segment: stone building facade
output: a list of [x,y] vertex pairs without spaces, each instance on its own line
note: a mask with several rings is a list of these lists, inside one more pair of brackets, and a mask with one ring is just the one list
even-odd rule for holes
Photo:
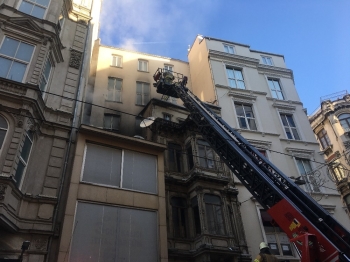
[[65,197],[64,183],[66,177],[69,177],[71,163],[67,154],[74,149],[73,135],[75,131],[73,127],[74,112],[77,105],[75,101],[83,84],[83,60],[88,61],[90,53],[86,52],[90,47],[89,36],[92,30],[91,15],[92,2],[81,0],[45,0],[41,1],[23,0],[0,0],[0,237],[0,259],[17,259],[20,254],[23,241],[31,241],[30,249],[24,253],[24,261],[54,261],[58,248],[58,239],[61,229],[62,216],[59,211],[64,206],[60,204]]
[[322,98],[321,106],[313,114],[308,117],[312,128],[319,143],[321,152],[328,166],[329,177],[335,184],[342,197],[345,210],[350,217],[350,178],[349,174],[350,166],[350,154],[349,156],[350,142],[349,134],[350,128],[350,96],[346,91],[332,94]]

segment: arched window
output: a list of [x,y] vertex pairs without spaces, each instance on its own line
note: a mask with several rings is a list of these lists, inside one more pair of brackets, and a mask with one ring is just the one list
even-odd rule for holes
[[342,114],[338,116],[338,118],[342,127],[343,127],[344,131],[350,131],[350,114],[346,113],[347,114]]
[[17,168],[15,175],[16,185],[19,187],[21,187],[23,178],[26,171],[27,166],[33,143],[33,133],[32,131],[28,131],[26,134],[25,140],[23,145]]
[[8,125],[6,120],[0,115],[0,148],[1,150],[6,134],[8,129]]
[[205,206],[208,230],[210,234],[223,235],[225,234],[224,226],[223,213],[222,211],[221,200],[219,196],[209,194],[205,194],[204,197]]

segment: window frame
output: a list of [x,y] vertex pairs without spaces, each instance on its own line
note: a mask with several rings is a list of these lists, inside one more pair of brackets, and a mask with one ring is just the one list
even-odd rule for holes
[[[289,140],[293,140],[300,141],[302,140],[301,133],[300,135],[299,130],[296,124],[296,122],[293,116],[293,114],[280,112],[279,111],[280,119],[286,138]],[[288,125],[289,126],[285,126],[282,119],[282,115],[285,116],[289,116],[291,117],[293,121],[294,127],[290,126],[290,124],[287,118],[286,118]],[[289,138],[286,131],[286,127],[287,128],[289,129],[289,133],[292,134],[292,138]],[[296,134],[298,135],[298,139],[295,138],[295,135],[292,130],[296,130]]]
[[[256,119],[254,110],[252,104],[248,104],[237,102],[234,101],[234,108],[236,115],[236,119],[238,123],[239,128],[243,130],[247,130],[258,131],[257,119]],[[245,107],[250,107],[253,115],[253,117],[247,117]],[[244,112],[244,116],[242,116],[238,115],[237,110],[237,106],[242,106],[243,112]],[[244,118],[245,122],[245,123],[248,128],[241,127],[241,121],[238,119],[240,118]],[[256,129],[253,129],[251,128],[248,120],[253,120],[255,124]]]
[[[286,100],[282,87],[282,85],[280,79],[277,78],[267,77],[267,80],[270,92],[273,99],[282,100]],[[279,90],[275,88],[275,82],[277,82],[279,89]],[[278,94],[280,94],[282,97],[282,99],[280,98]],[[273,90],[271,86],[271,84],[274,88]],[[273,94],[276,94],[276,96],[275,98]]]
[[[104,130],[108,130],[114,132],[119,132],[120,130],[121,119],[121,115],[120,114],[106,113],[104,114],[103,123],[103,128]],[[109,124],[110,124],[110,128],[107,128],[105,124],[106,124],[106,117],[112,117]],[[116,118],[117,120],[117,129],[113,128],[113,119]]]
[[[244,76],[243,69],[242,68],[238,68],[230,66],[231,65],[227,65],[225,66],[226,72],[225,70],[227,82],[229,88],[236,89],[247,90],[246,81]],[[240,72],[241,76],[242,74],[242,79],[237,79],[235,72],[237,71]],[[229,70],[231,70],[234,77],[235,78],[230,77],[228,73]],[[235,87],[231,85],[231,81],[234,81],[236,86],[237,87]],[[239,87],[239,84],[237,83],[243,83],[244,88]]]
[[[323,150],[324,150],[330,146],[332,145],[328,136],[327,132],[324,128],[317,133],[317,137],[320,143]],[[323,134],[320,134],[321,133]]]
[[[261,60],[264,65],[274,66],[273,60],[272,57],[268,56],[265,56],[261,55]],[[269,61],[270,61],[270,63],[266,62]]]
[[[314,169],[314,168],[310,159],[306,158],[296,157],[292,157],[294,158],[298,173],[304,180],[306,182],[304,186],[307,192],[316,193],[322,193],[321,188],[321,187],[316,184],[312,183],[314,182],[310,180],[310,175],[309,175]],[[303,168],[306,173],[302,173],[299,167],[298,162],[300,160],[303,167]],[[306,169],[305,166],[304,162],[307,162],[309,166],[310,170],[311,171],[307,171],[307,167]]]
[[[177,196],[172,196],[170,200],[170,203],[172,211],[172,233],[173,237],[178,238],[187,238],[189,234],[188,233],[188,218],[187,209],[188,211],[187,199],[183,197]],[[175,204],[173,200],[174,199],[178,199],[185,202],[183,206]],[[178,213],[177,214],[177,219],[176,219],[178,222],[176,227],[175,225],[175,213]],[[174,210],[178,211],[174,212]]]
[[[208,193],[203,194],[203,203],[205,207],[205,215],[207,227],[209,234],[220,235],[225,235],[226,233],[223,204],[221,197],[217,195]],[[211,196],[215,197],[219,199],[219,203],[207,202],[205,201],[206,196]],[[212,214],[211,214],[214,219],[214,228],[212,228],[209,224],[209,213],[212,212]],[[217,211],[219,206],[221,214],[221,218],[219,218],[219,213]],[[221,230],[218,226],[220,221],[218,220],[221,220],[222,225]],[[211,206],[211,208],[210,209],[207,207]]]
[[[138,59],[138,71],[141,72],[149,72],[149,61],[144,59]],[[146,67],[146,68],[144,71],[143,68],[143,63]]]
[[[111,62],[110,66],[115,67],[122,68],[123,66],[123,56],[116,54],[112,54],[111,57]],[[114,63],[114,57],[116,62],[114,65],[113,61]],[[118,66],[118,61],[120,61],[120,63]]]
[[[348,113],[342,113],[337,116],[339,122],[344,131],[345,132],[349,132],[350,130],[350,114]],[[346,118],[342,118],[343,115],[347,115]],[[344,127],[344,125],[342,124],[346,124],[347,126],[348,127]]]
[[[25,135],[24,142],[24,143],[21,149],[21,152],[18,158],[19,161],[18,162],[16,172],[14,177],[18,176],[17,175],[18,168],[20,164],[21,163],[24,167],[20,176],[20,180],[18,182],[16,179],[16,184],[19,189],[21,189],[23,184],[24,179],[26,174],[27,169],[30,159],[33,147],[34,141],[34,132],[30,131],[32,130],[27,130]],[[30,147],[27,158],[27,161],[24,160],[22,154],[24,152],[23,149],[27,140],[27,137],[30,142],[31,142]],[[32,135],[32,138],[28,135],[29,131]]]
[[[170,171],[175,172],[179,172],[179,173],[183,172],[183,160],[182,149],[181,145],[171,142],[169,142],[167,146],[168,153],[167,156],[167,169]],[[170,161],[171,157],[170,157],[172,153],[173,157],[172,161]],[[173,167],[170,166],[170,163],[174,164],[173,165]]]
[[[138,192],[149,194],[156,195],[159,193],[158,184],[158,156],[149,153],[141,152],[125,148],[120,148],[107,145],[90,142],[87,141],[85,144],[84,149],[83,159],[81,168],[80,181],[82,183],[97,185],[99,186],[111,188],[115,188],[129,191]],[[120,180],[118,185],[106,184],[84,180],[84,172],[88,145],[98,146],[121,151],[121,159]],[[123,186],[124,181],[123,180],[124,173],[125,167],[124,169],[125,157],[125,151],[128,151],[155,157],[155,165],[154,169],[155,173],[154,175],[155,183],[155,191],[153,192],[135,189]]]
[[[37,5],[36,0],[34,0],[35,1],[35,2],[32,2],[34,1],[32,0],[22,0],[18,2],[18,5],[16,9],[21,12],[36,18],[41,19],[45,19],[49,8],[51,3],[51,0],[49,0],[47,7],[45,7],[39,4],[38,3]],[[45,8],[45,13],[44,11],[43,17],[37,17],[19,10],[20,7],[23,2],[28,2],[34,6],[39,6],[41,8]],[[31,14],[33,10],[34,9],[32,9]]]
[[[234,45],[224,44],[223,43],[224,52],[230,54],[236,54],[235,47]],[[232,51],[231,53],[230,51],[230,47]]]
[[[138,105],[143,106],[147,105],[147,103],[151,100],[150,95],[151,93],[150,84],[145,82],[137,81],[136,84],[136,100],[135,104]],[[146,95],[145,91],[144,93],[145,87],[146,84],[148,87],[148,100],[149,101],[145,102],[146,98],[145,100],[145,93]],[[142,89],[141,93],[138,93],[137,88],[138,83],[141,84],[142,84],[142,88],[140,89]],[[138,97],[138,95],[141,95],[141,104],[137,103]]]
[[[20,43],[25,43],[25,44],[33,46],[33,50],[30,58],[28,62],[23,60],[17,59],[14,57],[10,57],[4,54],[0,53],[0,57],[2,57],[6,59],[11,60],[11,65],[10,69],[12,66],[14,61],[18,62],[19,63],[26,64],[26,68],[21,81],[12,80],[12,79],[5,77],[7,79],[18,82],[23,83],[27,76],[29,69],[31,63],[35,52],[36,50],[36,45],[33,44],[26,41],[20,40],[16,38],[10,37],[6,35],[4,35],[0,45],[0,49],[1,49],[4,43],[6,38],[8,38],[19,42]],[[17,47],[16,54],[17,54],[18,49]],[[10,70],[9,68],[9,71],[6,73],[8,74]]]
[[5,128],[0,126],[0,130],[6,131],[5,132],[4,136],[3,141],[0,141],[0,156],[3,148],[3,144],[4,145],[7,138],[8,133],[9,129],[9,124],[8,120],[4,116],[0,114],[0,118],[3,118],[5,123],[8,126]]
[[[215,152],[209,144],[208,142],[207,142],[203,139],[197,139],[196,142],[198,153],[199,166],[203,168],[213,170],[217,170],[219,166],[217,162],[216,161],[216,154]],[[202,152],[204,152],[204,156],[201,156],[201,150],[200,147],[204,147],[203,151]],[[208,152],[212,154],[212,159],[209,158],[208,153]],[[212,160],[212,167],[210,167],[210,163]],[[202,165],[202,163],[205,163],[205,166]]]
[[[43,96],[45,95],[48,89],[48,86],[52,77],[53,73],[54,64],[51,59],[50,54],[49,54],[43,66],[43,69],[40,75],[39,86],[39,88]],[[51,66],[47,80],[45,75],[46,67],[49,62]],[[44,87],[44,90],[42,89],[41,88],[42,81],[46,81],[46,83]]]
[[[268,244],[268,235],[274,235],[276,240],[276,243],[278,247],[279,254],[276,255],[284,259],[297,259],[298,257],[298,255],[293,245],[292,246],[292,242],[289,241],[290,249],[293,255],[283,255],[283,249],[281,245],[281,241],[279,237],[275,237],[286,233],[284,233],[284,232],[278,225],[274,226],[274,231],[272,232],[266,232],[265,227],[263,221],[262,215],[262,211],[267,213],[269,215],[267,211],[262,208],[258,206],[256,207],[257,209],[258,217],[260,225],[261,230],[262,230],[264,241],[265,242]],[[275,227],[280,229],[280,231],[275,230]],[[282,256],[281,254],[282,251]]]
[[173,73],[173,70],[174,66],[169,64],[164,64],[164,69],[163,67],[164,71],[164,72],[168,72]]
[[[123,79],[115,77],[108,77],[107,88],[107,97],[106,101],[120,103],[122,103],[122,99],[123,83]],[[113,88],[110,88],[109,84],[111,79],[112,81],[113,79],[114,83]],[[116,81],[120,81],[120,90],[117,89]],[[117,94],[119,94],[119,100],[118,102],[116,98],[115,100]],[[112,89],[112,99],[110,99],[110,92]]]

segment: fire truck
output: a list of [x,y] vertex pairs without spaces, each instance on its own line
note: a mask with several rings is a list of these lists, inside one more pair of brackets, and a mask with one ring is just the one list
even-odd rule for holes
[[191,92],[186,86],[188,80],[186,76],[159,68],[154,75],[154,86],[161,95],[168,97],[180,98],[190,113],[189,117],[196,125],[201,134],[232,172],[250,192],[253,196],[267,211],[273,219],[286,234],[294,245],[301,258],[301,262],[350,262],[350,232],[346,229],[312,198],[298,186],[286,175],[267,159],[243,137],[218,116],[204,103]]

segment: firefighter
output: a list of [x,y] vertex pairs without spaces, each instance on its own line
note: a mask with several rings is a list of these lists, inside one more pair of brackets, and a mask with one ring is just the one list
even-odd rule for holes
[[254,261],[255,262],[278,262],[278,259],[272,254],[271,253],[269,247],[265,242],[261,242],[259,248],[260,248],[260,252],[259,254]]

